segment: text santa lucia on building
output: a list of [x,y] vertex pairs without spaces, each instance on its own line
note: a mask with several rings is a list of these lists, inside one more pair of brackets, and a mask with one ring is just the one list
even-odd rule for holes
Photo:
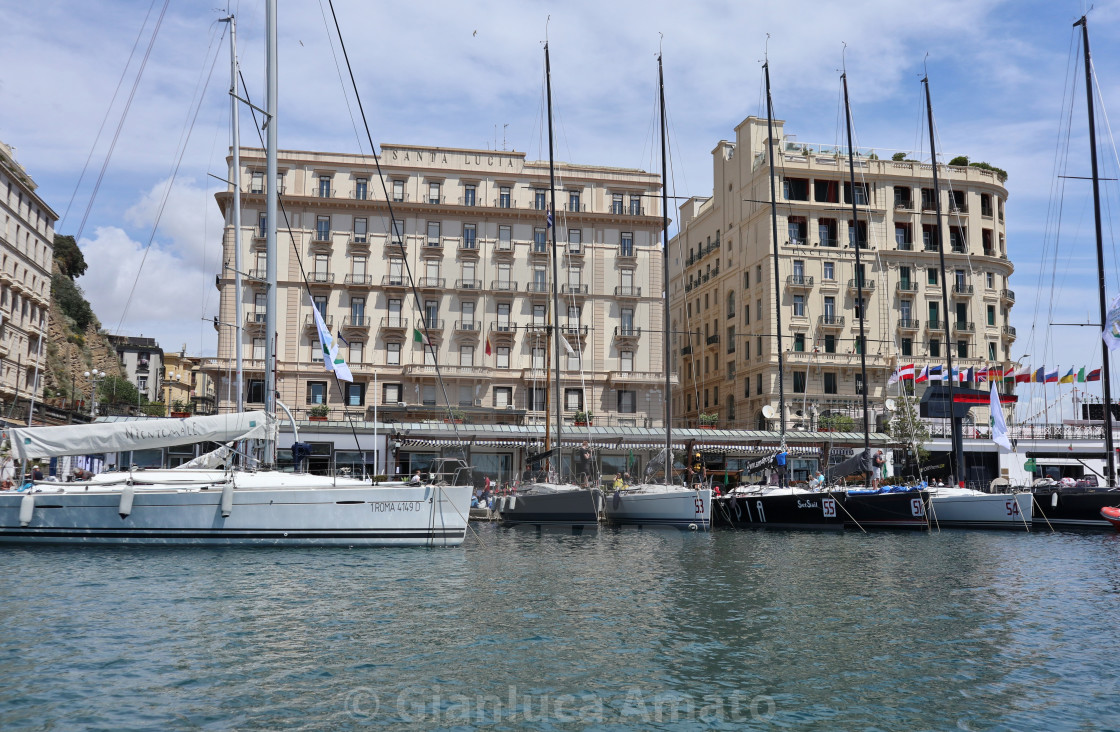
[[391,163],[425,165],[438,165],[456,168],[473,167],[514,170],[521,168],[524,162],[525,153],[495,153],[491,151],[451,150],[442,149],[428,150],[382,146],[382,157]]

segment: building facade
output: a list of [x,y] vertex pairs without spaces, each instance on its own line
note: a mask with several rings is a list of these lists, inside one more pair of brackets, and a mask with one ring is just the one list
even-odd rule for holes
[[177,413],[212,414],[214,409],[215,393],[212,379],[201,370],[202,357],[185,355],[185,347],[178,353],[163,353],[163,370],[161,375],[162,401],[167,407],[168,413]]
[[[281,400],[301,414],[324,403],[338,420],[346,413],[370,420],[377,406],[379,419],[461,418],[468,421],[524,423],[542,420],[554,409],[552,323],[561,327],[562,409],[569,421],[589,411],[599,423],[644,426],[662,418],[664,398],[659,177],[641,170],[557,164],[555,222],[560,313],[552,313],[553,264],[546,212],[550,207],[548,163],[526,160],[525,153],[385,145],[380,156],[384,185],[371,156],[282,150],[279,161],[282,208],[278,240],[277,385]],[[234,409],[235,339],[242,333],[245,399],[250,408],[263,402],[266,289],[264,154],[259,148],[241,151],[242,229],[235,237],[230,222],[232,191],[217,197],[226,217],[225,270],[219,275],[218,355],[203,367],[215,379],[219,410]],[[340,388],[324,369],[312,307],[319,309],[328,328],[346,341],[342,351],[356,379]],[[234,246],[241,247],[244,282],[239,294],[234,281]],[[235,323],[238,296],[245,312],[241,323]]]
[[[931,165],[908,160],[883,160],[865,149],[855,158],[857,221],[852,222],[852,196],[846,149],[797,143],[775,120],[778,274],[775,282],[770,194],[767,120],[750,116],[737,127],[735,141],[720,141],[713,151],[714,185],[712,197],[688,199],[680,208],[680,231],[670,248],[672,350],[682,382],[673,406],[688,422],[705,417],[727,427],[777,428],[779,400],[776,290],[779,294],[786,408],[789,428],[817,429],[821,418],[837,415],[851,416],[860,430],[863,388],[868,390],[873,430],[884,415],[884,399],[898,394],[887,382],[898,364],[940,364],[951,348],[955,368],[1008,364],[1015,331],[1008,318],[1015,299],[1008,282],[1013,268],[1008,256],[1004,216],[1007,193],[997,172],[973,167],[944,166],[938,171],[942,190],[934,194]],[[935,194],[941,197],[945,269],[939,265]],[[860,349],[866,354],[868,385],[861,383]],[[941,282],[949,285],[949,313],[943,311]],[[865,343],[859,343],[859,320],[862,314]],[[863,281],[863,308],[856,293],[858,282]],[[945,338],[945,320],[950,321],[950,339]],[[855,267],[858,244],[862,269]]]
[[[42,398],[41,368],[44,364],[50,300],[50,290],[55,224],[59,216],[35,193],[37,185],[15,158],[13,149],[0,141],[0,398],[7,407],[14,399],[27,400],[35,392],[37,400]],[[36,382],[36,366],[41,378]]]
[[139,394],[150,402],[161,402],[164,396],[162,378],[164,372],[163,351],[154,338],[113,335],[109,335],[108,339],[116,351],[127,379],[137,387]]

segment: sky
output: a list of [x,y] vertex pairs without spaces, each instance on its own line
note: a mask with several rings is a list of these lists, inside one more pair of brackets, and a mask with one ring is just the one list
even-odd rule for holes
[[[671,152],[670,195],[711,195],[711,149],[748,115],[763,114],[761,62],[769,58],[775,111],[800,142],[841,143],[840,68],[846,65],[858,146],[927,158],[920,77],[929,74],[942,162],[961,154],[1008,170],[1007,240],[1017,301],[1011,316],[1019,335],[1011,355],[1037,365],[1096,365],[1100,343],[1093,329],[1049,325],[1098,319],[1090,184],[1064,178],[1064,194],[1055,198],[1058,152],[1068,176],[1089,175],[1083,77],[1072,25],[1086,10],[1082,0],[928,0],[920,4],[885,0],[680,3],[659,0],[394,3],[334,0],[374,143],[525,150],[531,159],[545,159],[543,40],[549,37],[558,160],[659,170],[656,143],[656,53],[663,51]],[[78,235],[90,269],[79,281],[106,330],[156,338],[166,351],[213,354],[221,228],[214,193],[221,188],[229,142],[228,43],[221,4],[154,1],[0,0],[6,35],[0,46],[0,135],[37,183],[40,196],[59,214],[58,233]],[[279,135],[281,148],[369,152],[326,0],[284,0],[279,15],[280,74]],[[1096,1],[1088,19],[1104,127],[1110,106],[1120,101],[1120,1]],[[250,96],[264,106],[263,2],[229,2],[238,20],[239,57]],[[1109,297],[1120,291],[1120,279],[1109,211],[1120,211],[1116,181],[1106,181],[1105,241]],[[1102,176],[1118,178],[1114,147],[1102,141]],[[242,141],[252,145],[256,133],[243,110]]]

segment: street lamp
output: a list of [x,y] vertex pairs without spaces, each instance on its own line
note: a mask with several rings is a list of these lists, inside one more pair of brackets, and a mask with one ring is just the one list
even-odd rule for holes
[[99,380],[108,375],[103,371],[98,371],[96,368],[91,371],[85,371],[84,376],[91,380],[91,407],[90,414],[91,420],[95,417],[96,409],[96,398],[97,384]]

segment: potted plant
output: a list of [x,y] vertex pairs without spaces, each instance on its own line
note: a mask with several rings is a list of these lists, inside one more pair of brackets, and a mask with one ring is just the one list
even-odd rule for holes
[[459,408],[451,408],[447,410],[448,416],[445,420],[445,423],[451,423],[462,424],[465,414],[463,410]]
[[315,404],[309,411],[309,419],[313,421],[326,421],[327,418],[330,412],[330,408],[325,404]]
[[699,415],[699,426],[703,429],[714,429],[718,421],[718,413],[714,412],[701,412]]
[[593,426],[593,414],[589,411],[577,411],[575,414],[573,419],[575,426]]
[[172,400],[170,415],[172,417],[189,417],[190,415],[189,407],[182,400]]

